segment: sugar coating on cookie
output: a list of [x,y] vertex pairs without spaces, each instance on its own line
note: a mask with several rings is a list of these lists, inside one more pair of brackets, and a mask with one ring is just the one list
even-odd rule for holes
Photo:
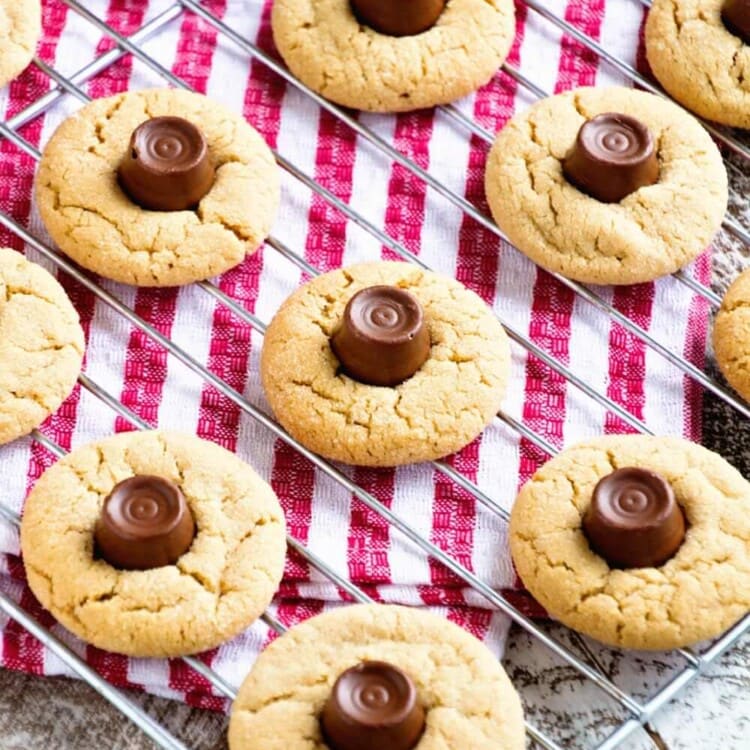
[[[273,491],[249,466],[224,448],[192,436],[158,432],[138,432],[118,435],[75,450],[42,474],[26,501],[21,528],[21,544],[29,585],[43,606],[76,635],[99,648],[138,657],[169,657],[196,653],[216,646],[240,633],[262,614],[275,592],[282,575],[286,549],[284,516]],[[174,564],[147,570],[121,570],[107,563],[95,551],[94,534],[104,501],[118,483],[132,476],[156,475],[176,484],[184,494],[198,530],[191,546]]]
[[273,642],[259,657],[234,702],[229,731],[230,750],[324,750],[328,747],[320,731],[319,717],[339,674],[363,661],[385,661],[404,671],[414,681],[426,714],[426,729],[415,749],[422,750],[521,750],[525,745],[523,716],[520,700],[497,658],[480,642],[458,626],[434,614],[404,607],[380,605],[350,605],[309,619]]
[[[631,284],[653,280],[687,265],[709,245],[722,220],[728,200],[727,176],[719,151],[698,121],[672,102],[650,94],[626,88],[583,88],[544,99],[512,119],[499,134],[488,158],[485,181],[487,198],[495,221],[519,249],[543,268],[587,284]],[[657,146],[660,173],[657,183],[639,188],[617,203],[603,203],[577,189],[564,176],[563,163],[573,147],[579,130],[587,120],[610,111],[635,117],[648,127]]]
[[6,248],[0,248],[0,444],[4,444],[29,433],[59,407],[72,391],[81,369],[85,342],[78,315],[60,284],[42,267],[28,261],[19,252]]
[[[509,369],[509,347],[504,330],[492,312],[478,296],[453,279],[428,272],[408,263],[378,262],[360,264],[322,275],[297,290],[282,306],[267,329],[261,357],[261,376],[267,399],[280,423],[306,447],[328,458],[358,465],[391,466],[434,459],[455,452],[472,441],[493,418],[501,404]],[[367,385],[344,375],[329,342],[339,325],[348,302],[359,290],[376,285],[391,285],[412,293],[422,305],[431,343],[429,358],[412,377],[394,387]]]
[[[750,484],[719,455],[683,439],[634,435],[614,435],[591,440],[569,448],[543,466],[521,490],[512,511],[510,526],[511,553],[523,583],[551,615],[570,627],[610,645],[638,649],[667,649],[684,646],[718,635],[750,611]],[[687,521],[687,533],[677,552],[661,566],[623,569],[612,567],[593,551],[581,526],[597,482],[615,469],[633,467],[656,472],[669,482]]]
[[733,388],[746,400],[750,400],[750,270],[745,270],[731,285],[724,298],[720,309],[716,316],[713,331],[713,342],[716,360],[724,376]]
[[515,33],[514,5],[510,0],[450,0],[434,26],[421,34],[402,37],[388,36],[360,23],[352,11],[349,0],[275,0],[272,10],[272,26],[276,46],[290,69],[304,84],[336,103],[356,109],[383,112],[408,111],[450,102],[465,96],[488,82],[503,63],[510,49]]
[[41,34],[41,5],[39,0],[0,0],[0,45],[2,49],[0,56],[0,87],[11,81],[23,71],[31,61]]
[[650,66],[658,80],[675,99],[694,112],[711,120],[736,127],[750,128],[750,48],[741,38],[730,32],[722,20],[721,14],[725,0],[655,0],[649,12],[645,32],[646,51]]
[[[93,101],[63,122],[46,145],[36,178],[35,191],[41,217],[52,238],[67,255],[86,268],[113,280],[141,286],[174,286],[205,279],[232,268],[257,249],[269,232],[279,203],[280,177],[272,153],[259,134],[238,114],[204,96],[180,90],[155,89],[118,95]],[[216,174],[215,182],[194,210],[170,211],[148,211],[132,201],[119,185],[117,171],[126,154],[133,130],[151,117],[181,117],[199,127],[206,139]]]

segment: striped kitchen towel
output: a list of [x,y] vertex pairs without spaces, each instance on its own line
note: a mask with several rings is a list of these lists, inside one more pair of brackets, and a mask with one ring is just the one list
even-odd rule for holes
[[[635,337],[545,273],[418,178],[195,15],[183,11],[143,42],[143,49],[194,88],[244,113],[267,141],[297,167],[441,273],[452,275],[477,292],[511,328],[658,432],[700,438],[700,393],[689,381]],[[152,425],[195,433],[237,452],[269,480],[281,498],[291,534],[376,599],[436,608],[502,652],[509,621],[453,574],[421,552],[371,510],[72,279],[60,277],[80,313],[89,340],[85,373]],[[523,611],[534,610],[516,580],[506,543],[506,523],[429,464],[386,470],[343,467],[346,475]],[[264,411],[268,409],[260,386],[258,365],[263,336],[195,285],[178,290],[135,289],[103,281],[101,285]],[[488,146],[438,109],[394,116],[355,114],[357,120],[486,214],[482,174]],[[583,437],[632,429],[521,346],[515,344],[506,410],[558,448]],[[76,640],[42,611],[25,585],[16,529],[0,520],[0,586],[111,681],[221,710],[226,703],[183,662],[139,660],[103,653]],[[292,175],[284,172],[282,208],[273,234],[319,270],[395,254]],[[681,355],[702,367],[707,323],[707,306],[672,278],[628,288],[598,290],[604,299]],[[594,56],[519,3],[516,38],[509,61],[544,91],[557,92],[581,85],[624,82]],[[483,435],[448,462],[506,511],[518,488],[547,456],[497,419]],[[644,10],[638,0],[550,0],[545,5],[631,63],[638,60]],[[265,322],[303,278],[295,265],[268,246],[217,280],[220,289]],[[114,47],[113,41],[59,0],[44,0],[44,33],[38,56],[68,76]],[[133,426],[80,387],[41,430],[67,449]],[[292,553],[273,609],[286,625],[347,600],[341,591]],[[47,239],[31,198],[35,159],[0,138],[0,208],[38,236]],[[500,73],[486,87],[458,104],[462,112],[492,132],[534,101],[534,95]],[[0,449],[2,503],[19,511],[29,488],[54,458],[28,438]],[[271,0],[204,0],[203,7],[275,58],[269,19]],[[66,673],[64,666],[18,625],[0,617],[0,665],[41,674]],[[203,658],[229,682],[237,685],[270,635],[260,623]],[[85,7],[127,36],[174,5],[170,0],[87,0]],[[92,97],[164,84],[145,64],[127,55],[82,85]],[[0,93],[0,110],[5,120],[22,112],[51,87],[49,79],[34,65]],[[61,120],[82,105],[68,95],[20,131],[31,144],[42,147]],[[705,253],[689,271],[705,284],[708,280],[709,259]],[[1,242],[23,251],[22,240],[5,230]],[[56,271],[37,251],[26,249],[27,257]]]

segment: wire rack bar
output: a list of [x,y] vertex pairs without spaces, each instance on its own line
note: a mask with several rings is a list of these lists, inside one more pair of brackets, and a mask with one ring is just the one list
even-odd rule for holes
[[[655,352],[745,416],[750,418],[750,409],[731,392],[684,358],[674,353],[610,304],[586,287],[557,274],[552,274],[562,283],[570,288],[585,300],[617,321],[630,332],[642,340]],[[113,30],[74,0],[63,0],[69,5],[116,41],[176,87],[189,89],[183,81],[124,37]],[[362,225],[365,220],[341,201],[301,172],[280,155],[275,154],[283,166],[342,211]],[[260,58],[266,64],[273,61],[247,40],[237,35],[225,24],[207,11],[200,9],[202,15],[230,38],[234,35],[238,37],[238,44]],[[504,235],[494,223],[463,198],[449,191],[461,203],[460,207],[482,217],[496,234],[507,241]],[[434,178],[372,133],[380,145],[407,161],[415,173],[434,182]],[[323,99],[285,72],[283,76],[306,93],[317,99]],[[338,108],[327,103],[330,110],[350,124],[364,128]],[[419,259],[404,248],[394,248],[410,260],[426,267]],[[372,225],[369,226],[376,235],[384,234],[379,239],[387,244],[393,244],[393,240]],[[529,348],[531,341],[519,341],[519,333],[509,331],[510,337]],[[625,420],[643,432],[648,432],[644,425],[633,425],[631,414]],[[569,380],[578,386],[576,376],[565,373]],[[193,9],[194,0],[183,0],[183,4]],[[552,366],[559,370],[559,364],[553,360]],[[592,397],[601,398],[600,394],[587,393]],[[284,70],[274,62],[274,69]],[[491,134],[486,133],[486,138],[491,139]]]
[[[334,583],[344,589],[355,599],[362,602],[372,602],[370,598],[349,581],[341,577],[316,555],[312,553],[303,545],[288,535],[287,544]],[[83,387],[99,398],[116,412],[141,430],[153,429],[150,425],[140,418],[127,407],[85,375],[80,375],[79,381]],[[237,690],[197,657],[188,656],[182,658],[190,667],[209,681],[215,689],[228,698],[235,699]],[[10,602],[12,613],[7,613],[14,618],[17,610],[23,612],[26,618],[34,622],[37,627],[32,633],[36,636],[36,630],[45,634],[44,645],[48,644],[47,639],[57,640],[52,634],[41,626],[0,591],[0,608],[7,610],[3,605],[5,600]],[[65,456],[67,451],[38,430],[33,430],[32,437],[58,458]],[[66,661],[83,679],[96,688],[98,686],[89,680],[90,669],[71,651],[77,661],[74,665]],[[271,613],[265,612],[261,617],[262,621],[277,633],[283,633],[286,629]],[[0,514],[14,526],[20,526],[20,516],[4,504],[0,502]],[[142,712],[135,716],[125,713],[148,734],[148,724],[144,724],[140,721]],[[120,692],[112,688],[117,695],[121,696],[123,701],[128,701]],[[80,671],[78,662],[86,666],[86,670]],[[169,748],[174,746],[168,744],[163,746]],[[173,747],[184,747],[178,744]],[[61,643],[62,648],[67,648]]]
[[83,679],[103,697],[128,718],[142,729],[157,745],[165,750],[189,750],[186,746],[171,734],[160,724],[116,688],[103,679],[58,638],[41,626],[9,597],[0,591],[0,610],[25,629]]
[[[745,416],[750,416],[750,409],[719,383],[651,337],[647,332],[586,287],[554,274],[559,281],[572,289],[588,302],[611,316],[663,357]],[[74,0],[64,0],[71,7],[111,36],[123,47],[122,54],[129,50],[176,86],[187,88],[182,81],[105,24]],[[280,155],[276,154],[281,165],[345,213],[367,231],[381,233],[361,216],[355,216],[349,207],[298,170]],[[57,82],[59,88],[85,101],[89,98],[73,84],[73,78],[68,80],[44,62],[37,59],[36,64]],[[181,10],[179,4],[169,8],[131,37],[132,41],[150,25],[150,32],[174,19]],[[679,272],[676,277],[714,304],[721,302],[718,296],[683,272]],[[631,425],[643,433],[645,425],[634,422],[634,418],[614,403],[603,404]],[[87,70],[91,76],[100,69],[101,65],[90,65],[75,74],[74,78],[85,81]],[[514,69],[512,75],[541,96],[545,93]],[[493,139],[492,134],[472,122],[472,130],[490,143]],[[23,124],[41,111],[34,106],[34,113],[22,112],[13,120]],[[471,121],[456,108],[451,106],[445,110],[465,124]],[[740,225],[730,219],[732,231],[750,238]],[[419,262],[417,258],[401,247],[392,248],[414,262]],[[227,26],[206,11],[202,12],[221,25],[220,31],[226,33]],[[493,231],[506,241],[508,240],[489,219],[485,217]],[[515,331],[512,338],[528,348],[528,343]],[[561,373],[578,387],[582,387],[571,373]],[[392,247],[395,241],[383,234],[379,239]],[[560,364],[553,360],[547,364],[560,372]],[[102,57],[111,57],[113,61],[122,55],[112,55],[113,50]],[[466,200],[452,194],[458,199],[470,206]],[[191,0],[185,0],[185,5],[192,6]],[[602,398],[587,392],[591,398]],[[412,163],[413,167],[423,172],[417,165]]]
[[[6,121],[6,125],[11,129],[16,130],[44,112],[57,102],[64,94],[64,88],[58,84],[57,88],[51,90]],[[80,84],[95,76],[124,57],[128,53],[120,47],[116,47],[96,58],[90,63],[68,77],[68,81],[74,84]],[[144,42],[162,30],[172,21],[179,17],[183,11],[182,7],[178,3],[171,6],[147,23],[139,30],[129,37],[135,44]],[[37,58],[33,61],[46,72],[49,67]]]
[[[266,415],[181,348],[162,335],[111,294],[104,290],[7,216],[0,213],[0,223],[44,255],[252,417],[392,525],[427,554],[436,559],[629,711],[633,718],[625,721],[599,748],[611,750],[632,733],[750,629],[750,615],[716,641],[701,657],[686,650],[677,651],[689,665],[642,705],[539,628],[481,580],[443,552],[325,460],[309,452]],[[166,9],[128,38],[122,36],[75,0],[62,1],[119,45],[67,78],[39,59],[34,62],[57,84],[55,88],[0,126],[1,133],[37,160],[40,152],[14,131],[69,93],[86,102],[88,96],[77,87],[130,52],[176,87],[187,88],[186,84],[138,47],[187,9],[201,17],[229,39],[337,117],[393,161],[400,164],[501,239],[508,242],[491,219],[350,116],[303,85],[247,39],[241,36],[193,0],[182,0]],[[281,166],[366,231],[406,259],[425,267],[423,262],[290,163],[281,154],[275,154]],[[640,431],[648,433],[648,427],[606,397],[596,391],[522,335],[506,326],[509,336],[561,374],[582,391]],[[372,601],[356,585],[338,575],[325,562],[290,537],[287,544],[355,601]],[[628,75],[628,65],[590,44],[600,45],[545,9],[535,0],[526,0],[529,6]],[[626,317],[618,321],[642,339],[659,354],[713,391],[690,362],[678,358]],[[433,465],[494,512],[508,515],[473,483],[443,461]],[[151,428],[109,393],[82,374],[80,384],[140,428]],[[208,281],[198,285],[261,333],[266,325]],[[234,699],[237,690],[199,659],[190,656],[184,661],[207,679],[224,696]],[[503,421],[552,456],[556,448],[509,415],[499,414]],[[311,276],[319,271],[279,241],[271,237],[266,243]],[[482,139],[493,136],[451,104],[442,111]],[[569,281],[567,285],[614,320],[621,314],[586,288]],[[715,305],[719,297],[685,273],[681,281]],[[540,97],[545,93],[517,70],[504,65],[505,73]],[[708,126],[709,131],[725,144],[747,158],[750,154],[736,139]],[[76,668],[82,666],[114,693],[114,699],[128,700],[100,678],[71,652],[74,662],[71,666],[93,686],[93,682]],[[558,745],[527,723],[528,734],[544,748],[560,750]],[[65,454],[62,449],[36,430],[33,437],[57,456]],[[286,629],[269,611],[261,619],[279,634]],[[749,237],[743,227],[730,218],[725,227],[742,239]],[[167,733],[156,742],[166,748],[185,748]],[[17,514],[0,504],[0,516],[12,523],[19,523]],[[144,713],[146,726],[153,725],[157,734],[167,732]],[[143,728],[140,708],[133,714],[122,711]],[[31,620],[44,638],[57,639]]]

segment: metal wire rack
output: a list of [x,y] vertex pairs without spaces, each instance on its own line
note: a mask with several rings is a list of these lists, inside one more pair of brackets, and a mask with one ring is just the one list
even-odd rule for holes
[[[683,648],[677,652],[684,664],[678,673],[642,702],[631,697],[589,661],[580,658],[527,617],[491,587],[424,537],[410,524],[349,479],[333,465],[306,449],[256,406],[106,290],[5,213],[0,213],[0,223],[70,276],[278,438],[290,446],[391,525],[427,555],[442,563],[493,606],[508,616],[623,708],[628,717],[597,746],[600,750],[614,750],[750,630],[750,614],[700,652]],[[507,239],[487,214],[450,189],[355,118],[304,86],[267,54],[195,0],[179,0],[126,38],[75,0],[61,0],[117,45],[68,77],[38,58],[33,63],[54,82],[51,90],[0,126],[0,134],[36,160],[41,152],[18,133],[19,129],[44,113],[66,94],[89,102],[80,86],[127,55],[132,55],[174,87],[187,88],[186,84],[142,49],[142,44],[186,13],[193,13],[217,30],[220,36],[257,60],[336,117],[388,159],[400,165],[508,245]],[[100,677],[55,635],[41,626],[7,595],[0,591],[0,610],[25,628],[148,735],[160,748],[187,750],[186,746],[122,693]],[[617,322],[674,367],[748,418],[750,409],[724,387],[657,339],[592,290],[558,275],[554,277],[588,303]],[[501,320],[512,341],[528,351],[601,406],[643,434],[651,431],[641,420],[581,378],[508,323]],[[426,268],[424,262],[278,153],[274,153],[280,166],[362,229],[404,259]],[[657,86],[536,0],[524,0],[528,8],[586,47],[643,89],[664,95]],[[357,602],[371,601],[367,594],[341,576],[317,555],[289,535],[288,546]],[[507,520],[507,511],[473,482],[444,461],[434,461],[434,468],[477,499],[487,510]],[[138,429],[152,427],[86,375],[79,376],[81,386]],[[265,323],[210,282],[201,282],[198,286],[259,333],[265,332]],[[218,694],[233,700],[237,690],[199,658],[189,657],[183,660],[211,684]],[[557,451],[546,439],[508,413],[500,412],[498,418],[550,457]],[[447,116],[478,138],[490,143],[495,137],[454,106],[441,107]],[[744,160],[750,161],[750,149],[728,132],[705,122],[706,127],[719,143]],[[271,236],[265,244],[313,277],[320,272],[281,241]],[[686,272],[674,274],[681,283],[716,307],[721,302],[717,295]],[[502,72],[538,98],[547,93],[507,63]],[[527,722],[527,731],[532,741],[549,750],[562,750],[559,743]],[[725,217],[724,229],[750,247],[750,233],[730,216]],[[37,430],[32,437],[57,457],[66,451]],[[0,503],[0,518],[16,526],[20,519],[14,511]],[[281,634],[285,627],[268,611],[262,619],[269,628]],[[648,6],[649,0],[632,0]]]

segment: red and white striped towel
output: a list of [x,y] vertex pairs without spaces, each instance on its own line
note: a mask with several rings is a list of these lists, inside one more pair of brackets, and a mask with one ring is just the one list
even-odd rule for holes
[[[144,45],[144,49],[192,86],[240,111],[286,157],[440,272],[453,275],[480,294],[508,323],[658,432],[700,437],[700,394],[696,388],[638,340],[542,272],[400,166],[396,166],[325,111],[187,12]],[[509,623],[440,566],[416,551],[382,519],[325,476],[75,282],[61,278],[79,311],[88,337],[86,373],[151,424],[192,432],[236,451],[272,483],[283,504],[291,533],[377,599],[438,608],[501,652]],[[518,588],[506,544],[506,524],[428,465],[387,470],[345,469],[348,475],[424,535],[522,607],[529,604]],[[257,405],[267,410],[257,374],[262,338],[196,286],[175,290],[140,290],[103,282],[104,286]],[[76,640],[41,610],[25,585],[16,530],[0,522],[0,586],[116,684],[139,687],[206,707],[223,708],[225,703],[181,661],[137,660],[103,653]],[[438,111],[392,116],[359,115],[359,120],[485,212],[483,171],[487,146]],[[557,446],[600,433],[627,431],[626,425],[516,345],[506,409]],[[393,254],[286,173],[276,236],[321,270]],[[705,305],[670,278],[625,289],[601,289],[603,297],[676,351],[702,366],[707,318]],[[582,84],[623,82],[577,45],[519,3],[516,41],[509,60],[540,87],[557,92]],[[497,421],[450,462],[505,508],[545,455]],[[638,58],[643,9],[638,0],[549,0],[546,5],[631,63]],[[297,269],[268,247],[217,280],[222,290],[266,322],[301,279]],[[68,75],[114,44],[59,0],[46,0],[40,57]],[[87,392],[78,389],[42,431],[69,449],[131,426]],[[292,554],[275,608],[278,618],[288,625],[340,601],[340,592]],[[4,140],[0,140],[0,207],[40,237],[44,232],[31,200],[34,161]],[[53,458],[28,438],[0,450],[2,502],[20,511],[25,494]],[[459,103],[461,110],[493,132],[534,99],[506,76],[498,76],[479,93]],[[15,624],[1,618],[0,664],[41,674],[65,673],[64,665]],[[271,0],[205,0],[205,7],[274,55],[269,19]],[[204,658],[231,683],[239,684],[269,633],[259,624]],[[126,35],[171,4],[169,0],[88,0],[88,8]],[[146,66],[127,57],[86,85],[94,98],[163,83]],[[44,75],[33,66],[0,94],[0,110],[6,119],[23,109],[50,87]],[[81,105],[70,97],[22,130],[28,141],[42,146],[62,119]],[[706,254],[691,269],[702,282],[708,281],[709,260]],[[5,232],[0,242],[22,249],[19,239]],[[53,270],[34,250],[26,255]]]

